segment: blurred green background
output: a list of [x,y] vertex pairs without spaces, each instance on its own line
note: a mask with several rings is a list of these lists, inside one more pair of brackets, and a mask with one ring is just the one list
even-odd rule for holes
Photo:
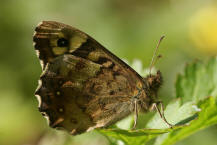
[[[92,145],[107,145],[108,141],[104,137],[93,131],[85,134],[74,137],[68,135],[60,131],[55,131],[49,128],[46,121],[39,112],[37,108],[38,104],[34,94],[41,71],[40,65],[35,53],[32,43],[32,36],[36,25],[43,20],[53,20],[68,24],[78,28],[90,35],[119,57],[126,59],[131,62],[135,59],[141,60],[144,67],[148,67],[155,47],[161,35],[166,35],[165,39],[162,43],[160,53],[164,56],[155,66],[162,71],[164,78],[164,84],[159,95],[166,105],[169,101],[174,98],[174,84],[177,73],[181,73],[185,64],[195,59],[199,59],[203,60],[209,57],[217,54],[217,0],[67,0],[63,1],[59,0],[1,0],[0,7],[0,107],[0,145],[61,145],[65,144],[70,145],[87,144]],[[217,145],[217,125],[199,132],[176,144],[183,145],[187,144],[196,145]]]

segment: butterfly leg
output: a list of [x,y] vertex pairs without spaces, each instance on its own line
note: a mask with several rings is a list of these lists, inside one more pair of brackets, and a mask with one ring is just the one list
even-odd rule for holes
[[[161,101],[159,101],[155,103],[154,102],[153,106],[157,111],[158,112],[160,116],[169,127],[172,128],[173,125],[169,123],[168,122],[165,117],[164,114],[164,109],[163,105]],[[158,106],[158,105],[160,105],[160,110]]]
[[138,114],[138,106],[137,102],[138,104],[137,99],[135,99],[134,102],[134,124],[132,129],[135,129],[137,124]]

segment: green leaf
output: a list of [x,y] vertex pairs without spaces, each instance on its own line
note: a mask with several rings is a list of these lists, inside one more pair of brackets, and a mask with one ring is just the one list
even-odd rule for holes
[[130,130],[126,130],[118,128],[112,129],[98,129],[98,133],[99,132],[105,136],[109,139],[110,142],[111,140],[113,145],[115,143],[113,142],[121,141],[125,144],[127,145],[131,145],[133,144],[138,145],[143,144],[153,138],[161,134],[170,132],[170,131],[179,129],[183,127],[184,126],[175,126],[172,130],[171,128],[163,129],[146,129]]
[[198,101],[203,99],[207,96],[216,96],[217,94],[217,58],[213,58],[206,64],[205,64],[200,61],[196,61],[195,63],[189,64],[186,67],[183,75],[179,75],[177,79],[176,86],[176,97],[181,98],[182,98],[182,102],[184,103],[188,101],[198,102]]

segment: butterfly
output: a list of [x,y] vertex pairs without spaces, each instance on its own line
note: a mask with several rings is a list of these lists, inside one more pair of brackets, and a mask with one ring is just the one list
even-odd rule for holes
[[53,21],[43,21],[37,26],[33,37],[34,45],[36,51],[42,67],[42,73],[39,80],[39,84],[35,94],[37,96],[39,103],[39,110],[49,121],[49,125],[54,128],[63,128],[73,135],[79,134],[98,128],[106,127],[113,124],[134,112],[135,115],[134,128],[136,125],[139,110],[145,112],[149,111],[154,105],[165,122],[170,125],[166,120],[163,113],[158,106],[163,103],[157,101],[157,93],[162,83],[162,76],[160,70],[154,75],[150,74],[145,78],[141,77],[137,72],[91,37],[85,33],[75,28],[65,24]]

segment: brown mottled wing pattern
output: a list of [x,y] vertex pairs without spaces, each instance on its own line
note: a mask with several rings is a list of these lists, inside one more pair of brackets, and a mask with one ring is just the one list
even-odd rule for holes
[[[138,89],[142,89],[143,85],[142,78],[133,70],[127,65],[102,46],[88,35],[70,26],[56,22],[51,22],[45,21],[36,28],[36,32],[34,36],[35,48],[38,52],[39,58],[42,62],[43,72],[41,76],[39,86],[36,93],[40,101],[39,110],[49,118],[50,126],[64,128],[74,135],[100,127],[105,127],[121,119],[130,114],[133,109],[132,99],[139,93]],[[149,102],[149,98],[145,94],[143,90],[140,95],[143,95],[147,101],[145,102]]]

